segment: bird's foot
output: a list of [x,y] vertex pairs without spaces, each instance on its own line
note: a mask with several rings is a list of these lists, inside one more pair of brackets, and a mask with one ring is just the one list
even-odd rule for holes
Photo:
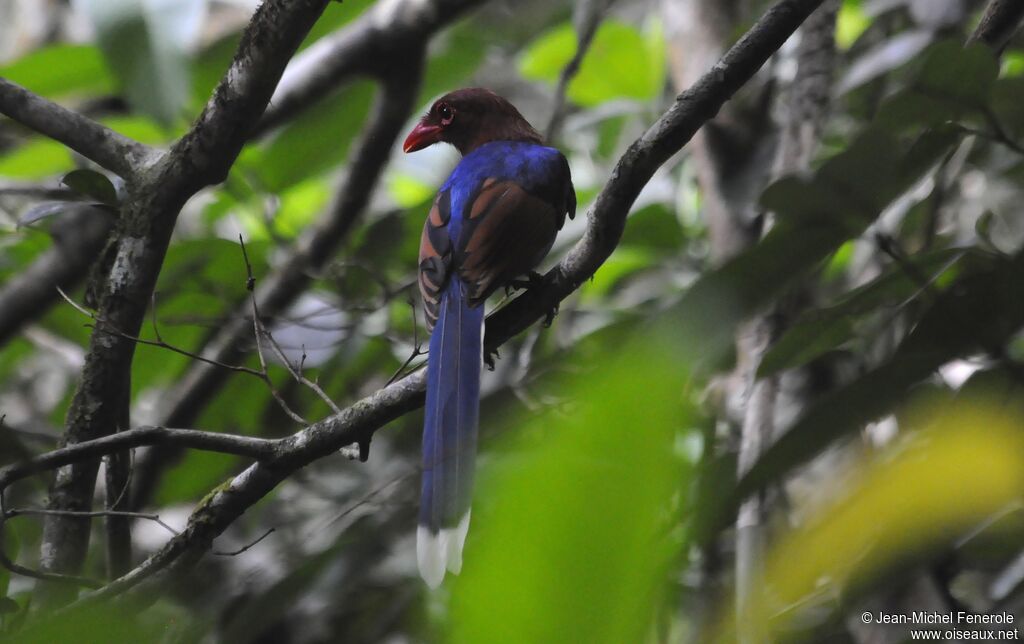
[[506,296],[512,291],[541,287],[545,284],[545,277],[536,271],[531,271],[526,275],[526,279],[512,280],[506,287]]
[[501,357],[497,349],[493,349],[491,350],[485,350],[484,357],[484,363],[489,371],[495,371],[495,359]]
[[543,324],[544,328],[549,328],[558,314],[560,305],[558,301],[547,311]]

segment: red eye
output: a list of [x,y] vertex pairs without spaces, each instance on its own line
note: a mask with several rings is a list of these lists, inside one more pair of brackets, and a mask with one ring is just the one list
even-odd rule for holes
[[438,104],[437,112],[441,119],[442,125],[447,125],[452,122],[454,115],[454,111],[449,104],[445,103]]

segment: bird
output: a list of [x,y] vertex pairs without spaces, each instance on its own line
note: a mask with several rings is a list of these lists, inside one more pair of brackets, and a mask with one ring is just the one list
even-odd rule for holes
[[[487,88],[464,88],[449,93],[436,100],[407,136],[402,149],[409,154],[440,142],[454,146],[463,156],[436,195],[424,225],[419,252],[418,281],[430,336],[428,356],[420,506],[417,530],[417,557],[419,573],[429,587],[439,588],[447,571],[458,575],[462,566],[462,551],[468,530],[477,443],[485,300],[499,288],[535,284],[540,277],[534,270],[549,252],[566,218],[575,215],[576,199],[568,161],[558,149],[545,145],[542,137],[510,102]],[[531,276],[527,283],[516,278]]]

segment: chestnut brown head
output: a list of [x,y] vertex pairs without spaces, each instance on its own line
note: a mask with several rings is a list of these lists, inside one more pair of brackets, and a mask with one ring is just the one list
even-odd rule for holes
[[405,140],[403,148],[406,153],[417,151],[439,142],[451,143],[464,155],[485,143],[504,140],[542,143],[542,137],[525,119],[513,105],[500,96],[485,88],[467,88],[450,92],[436,101]]

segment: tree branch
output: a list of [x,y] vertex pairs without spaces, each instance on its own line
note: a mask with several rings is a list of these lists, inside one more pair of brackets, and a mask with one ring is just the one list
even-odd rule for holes
[[120,134],[84,116],[43,98],[12,82],[0,77],[0,111],[11,119],[63,144],[96,163],[127,180],[133,179],[139,169],[149,166],[159,158],[160,152]]
[[[377,99],[371,124],[350,156],[349,170],[328,213],[300,239],[294,252],[272,274],[261,280],[254,295],[255,305],[264,319],[272,319],[281,315],[310,284],[314,275],[322,271],[359,220],[369,201],[391,153],[392,148],[414,107],[422,71],[421,66],[408,61],[422,61],[422,55],[415,51],[406,56],[406,62],[390,75]],[[166,398],[159,415],[162,425],[191,426],[200,412],[222,387],[230,374],[210,363],[236,363],[243,359],[245,347],[254,334],[250,306],[247,302],[224,324],[202,353],[206,363],[193,363],[174,389]],[[140,456],[140,466],[131,506],[136,509],[146,505],[164,469],[181,456],[181,450],[150,450]]]
[[283,123],[326,96],[345,80],[359,74],[374,75],[383,79],[410,61],[408,49],[423,46],[429,37],[471,9],[483,4],[484,0],[396,0],[395,2],[379,3],[347,27],[322,38],[295,57],[286,71],[266,113],[253,134],[258,135]]
[[581,64],[606,13],[615,0],[585,0],[576,4],[577,42],[576,51],[570,60],[561,71],[555,93],[554,106],[547,126],[544,131],[545,141],[552,142],[560,132],[565,116],[565,102],[568,85],[578,72]]
[[[823,0],[783,0],[770,9],[703,79],[676,99],[675,104],[626,152],[591,210],[587,233],[552,273],[555,280],[544,289],[528,292],[490,319],[488,345],[493,348],[544,314],[552,302],[557,302],[593,274],[617,245],[630,207],[639,192],[657,168],[681,148],[705,121],[765,63]],[[349,444],[364,441],[381,426],[422,405],[426,372],[421,370],[400,381],[383,388],[338,414],[282,440],[277,458],[255,463],[206,498],[194,511],[185,530],[130,573],[81,599],[79,604],[115,596],[134,588],[141,602],[153,597],[164,580],[188,569],[210,549],[213,539],[294,471]]]
[[[201,188],[222,180],[261,115],[289,59],[325,7],[328,0],[268,0],[258,7],[242,38],[234,60],[195,125],[159,161],[138,174],[128,199],[122,206],[116,255],[105,285],[96,289],[101,295],[98,316],[129,336],[138,335],[181,206]],[[129,380],[135,342],[97,329],[92,333],[82,377],[68,412],[64,439],[67,444],[89,441],[109,433],[118,423],[118,394]],[[81,570],[90,537],[87,519],[53,514],[45,520],[40,558],[43,569],[66,574]],[[90,511],[98,464],[94,459],[60,469],[51,488],[49,510]],[[41,597],[43,603],[62,603],[71,598],[66,592]]]
[[998,52],[1002,50],[1013,36],[1024,16],[1024,3],[1019,0],[991,0],[978,26],[967,43],[983,42]]
[[783,0],[772,7],[723,57],[717,64],[694,85],[676,97],[673,106],[630,147],[616,165],[610,179],[588,212],[589,222],[583,237],[557,266],[549,272],[542,287],[531,289],[488,319],[485,341],[486,351],[494,349],[533,323],[592,276],[615,248],[621,236],[629,209],[639,193],[660,166],[685,145],[701,126],[715,115],[724,103],[749,80],[823,0]]
[[39,472],[51,470],[70,464],[94,459],[123,450],[152,445],[177,445],[188,448],[242,456],[258,460],[269,460],[276,456],[283,439],[268,439],[188,429],[180,429],[157,426],[145,426],[70,445],[0,468],[0,494],[12,483]]
[[14,336],[23,325],[43,314],[59,297],[58,288],[70,290],[84,279],[89,267],[105,244],[113,223],[112,218],[104,212],[85,204],[68,204],[69,211],[53,224],[51,231],[54,241],[53,246],[0,287],[0,347]]
[[250,137],[258,121],[263,114],[290,58],[326,6],[327,0],[294,0],[290,2],[268,0],[260,6],[243,36],[233,62],[193,127],[171,151],[179,151],[193,167],[191,173],[209,186],[223,181],[246,140]]

